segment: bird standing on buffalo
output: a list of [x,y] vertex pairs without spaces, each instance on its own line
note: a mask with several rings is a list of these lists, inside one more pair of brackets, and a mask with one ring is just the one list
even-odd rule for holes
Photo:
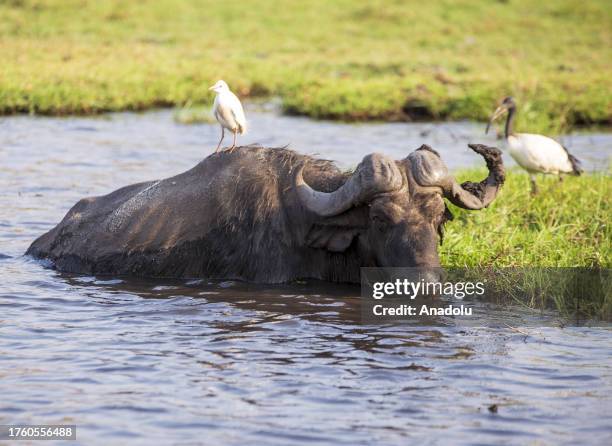
[[492,115],[486,129],[487,134],[492,123],[505,113],[508,113],[505,128],[505,137],[510,155],[519,165],[529,173],[533,195],[539,191],[534,176],[538,173],[559,175],[561,181],[561,174],[581,175],[582,171],[579,160],[569,153],[565,147],[553,139],[539,134],[514,133],[513,128],[514,119],[516,112],[516,105],[512,97],[505,97]]
[[224,132],[226,128],[233,133],[233,143],[229,150],[233,150],[236,145],[236,139],[237,133],[244,134],[246,131],[246,120],[243,108],[241,103],[237,96],[231,91],[225,81],[219,80],[209,89],[216,93],[213,109],[214,116],[221,125],[222,133],[220,140],[216,149],[215,153],[219,151],[224,137]]

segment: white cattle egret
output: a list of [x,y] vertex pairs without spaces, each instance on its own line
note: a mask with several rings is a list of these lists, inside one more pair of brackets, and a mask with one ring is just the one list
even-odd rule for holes
[[492,115],[486,129],[487,134],[492,123],[506,112],[508,113],[505,128],[505,136],[510,154],[517,163],[529,173],[533,194],[537,193],[538,190],[534,175],[538,173],[559,175],[559,179],[562,180],[561,174],[581,175],[582,171],[579,160],[570,154],[566,148],[552,138],[537,134],[513,133],[513,123],[516,111],[516,105],[512,97],[506,97]]
[[229,150],[232,150],[236,144],[236,137],[237,133],[244,134],[246,131],[246,120],[243,108],[241,103],[237,96],[231,91],[225,81],[219,80],[209,89],[216,93],[213,109],[214,116],[221,125],[222,133],[221,138],[215,151],[218,152],[224,137],[224,130],[227,129],[233,133],[233,143]]

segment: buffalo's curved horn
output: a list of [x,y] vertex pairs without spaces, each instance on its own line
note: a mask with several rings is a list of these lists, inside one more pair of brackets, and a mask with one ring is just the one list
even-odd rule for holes
[[456,205],[464,209],[477,210],[488,206],[495,198],[505,179],[505,174],[501,151],[495,147],[491,147],[480,144],[467,144],[471,149],[483,156],[486,162],[490,174],[481,183],[465,182],[460,185],[448,172],[446,167],[436,152],[427,146],[423,146],[409,156],[412,166],[412,172],[417,182],[423,186],[439,186],[442,190],[443,196]]
[[505,172],[503,164],[501,151],[497,148],[479,144],[468,144],[469,147],[484,158],[490,175],[479,183],[465,182],[460,185],[451,177],[450,185],[443,189],[445,197],[449,199],[452,203],[462,208],[474,210],[481,209],[488,206],[496,197],[505,180]]
[[373,195],[400,189],[403,183],[403,178],[394,160],[381,154],[374,153],[366,156],[346,182],[335,191],[327,193],[315,190],[305,182],[303,176],[304,164],[297,170],[294,182],[300,200],[304,207],[318,215],[326,217],[338,215],[356,205],[367,202]]

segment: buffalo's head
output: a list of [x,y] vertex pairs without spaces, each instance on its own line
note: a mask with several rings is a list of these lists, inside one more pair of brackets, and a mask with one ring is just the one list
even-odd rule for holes
[[444,223],[452,218],[443,198],[464,209],[477,210],[488,206],[495,198],[504,181],[504,170],[500,151],[496,148],[470,143],[470,148],[484,157],[489,171],[489,176],[479,183],[466,182],[460,185],[449,173],[437,152],[425,145],[415,151],[402,161],[396,161],[384,155],[374,154],[366,156],[346,182],[339,189],[328,193],[315,190],[304,181],[303,166],[295,174],[295,185],[300,202],[307,209],[321,218],[307,236],[307,244],[312,247],[326,248],[332,251],[344,251],[357,239],[359,250],[368,256],[371,265],[393,267],[439,267],[437,244],[442,241]]

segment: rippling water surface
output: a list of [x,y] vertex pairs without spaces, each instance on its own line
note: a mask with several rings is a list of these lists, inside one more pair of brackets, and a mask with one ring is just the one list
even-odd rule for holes
[[[302,283],[278,287],[251,286],[234,282],[182,281],[150,281],[63,275],[21,256],[33,239],[54,226],[80,197],[106,193],[126,184],[175,174],[192,166],[216,145],[218,127],[174,125],[170,111],[142,114],[120,114],[91,119],[7,118],[0,120],[0,424],[78,424],[77,442],[85,444],[400,444],[415,443],[528,444],[609,444],[611,436],[612,394],[611,330],[607,328],[462,328],[442,323],[435,326],[419,324],[373,326],[360,324],[359,288],[316,283]],[[336,124],[250,112],[252,132],[242,140],[280,146],[291,142],[296,149],[334,159],[346,166],[355,165],[365,153],[382,150],[400,158],[425,141],[440,150],[449,167],[463,167],[479,161],[464,145],[470,141],[484,141],[481,125],[466,123],[444,124]],[[592,168],[610,162],[611,134],[565,136],[565,143]],[[505,309],[490,309],[502,316]]]

